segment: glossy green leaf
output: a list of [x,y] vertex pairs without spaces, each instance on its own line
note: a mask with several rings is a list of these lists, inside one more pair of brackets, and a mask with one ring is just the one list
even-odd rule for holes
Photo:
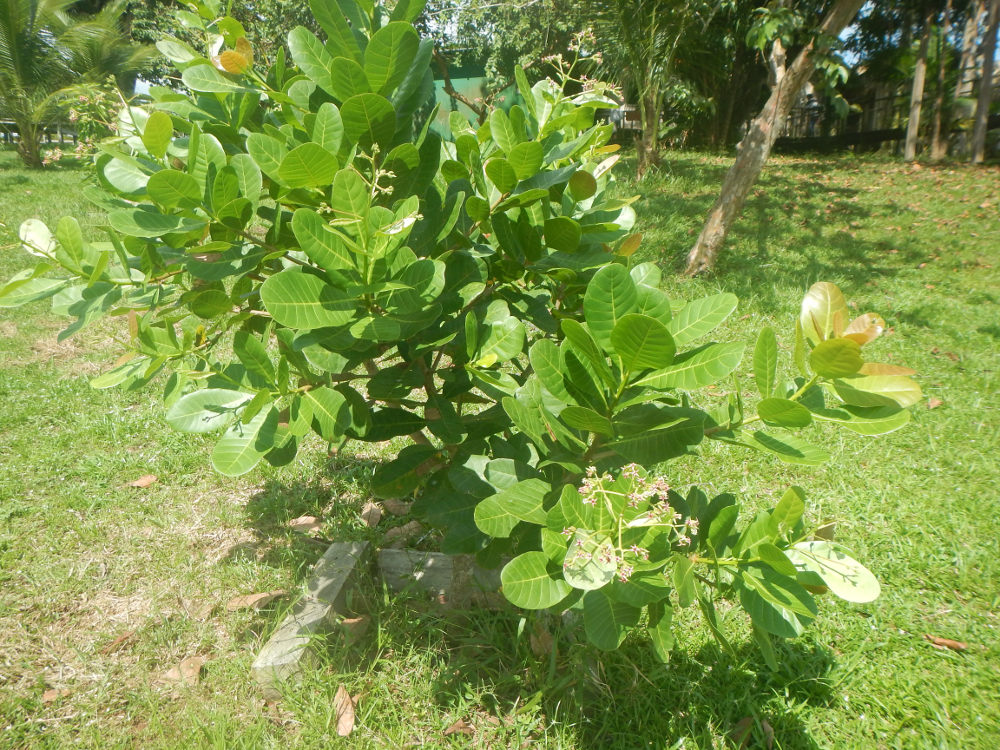
[[496,143],[504,153],[510,155],[518,141],[516,133],[513,128],[506,112],[499,108],[495,108],[490,114],[489,120],[490,126],[490,132],[493,138]]
[[533,370],[545,388],[554,396],[564,403],[572,403],[572,398],[567,391],[563,378],[559,349],[551,339],[539,339],[531,347],[529,351],[529,361]]
[[771,397],[774,393],[776,385],[777,357],[777,342],[775,334],[772,328],[766,327],[760,331],[755,345],[753,361],[753,367],[755,382],[762,397],[767,398]]
[[252,92],[253,90],[246,87],[241,84],[226,77],[212,66],[207,64],[199,64],[185,69],[180,76],[182,81],[191,91],[206,93],[223,93]]
[[550,487],[544,480],[532,478],[519,482],[514,486],[486,498],[476,506],[475,521],[478,528],[489,536],[501,538],[508,536],[519,521],[525,521],[541,525],[545,525],[545,512],[543,508],[543,500]]
[[346,270],[355,268],[353,255],[343,242],[328,226],[326,221],[316,212],[307,208],[298,208],[292,216],[292,230],[301,248],[312,261],[322,268],[328,270]]
[[771,542],[763,542],[755,547],[754,553],[759,560],[767,565],[779,574],[793,578],[796,576],[796,569],[784,552]]
[[345,293],[331,286],[317,276],[292,269],[288,269],[268,278],[260,287],[261,298],[267,310],[277,322],[289,327],[304,330],[345,325],[356,318],[355,300]]
[[370,148],[373,143],[384,149],[392,142],[396,129],[396,115],[392,104],[382,96],[375,94],[359,94],[348,99],[341,105],[341,115],[346,133],[351,143],[357,143],[364,149]]
[[162,111],[157,110],[150,114],[143,130],[142,138],[143,144],[152,157],[159,159],[165,155],[173,135],[173,124],[170,115]]
[[819,282],[812,285],[803,299],[799,319],[804,336],[813,346],[828,338],[840,336],[843,332],[847,323],[848,315],[846,300],[837,285],[826,282]]
[[858,603],[865,603],[875,600],[880,595],[880,585],[876,578],[868,569],[846,554],[841,546],[828,541],[806,541],[795,544],[786,554],[791,561],[798,569],[810,571],[819,575],[834,594],[847,601]]
[[627,372],[637,372],[644,369],[652,368],[660,370],[669,366],[673,359],[675,351],[674,341],[663,324],[651,317],[645,315],[630,313],[618,320],[610,335],[611,346],[621,359],[622,365]]
[[630,629],[638,624],[640,609],[612,599],[604,590],[593,590],[583,596],[584,628],[589,642],[601,650],[610,651],[618,648]]
[[345,396],[340,392],[328,387],[307,390],[302,396],[309,404],[315,430],[325,441],[332,442],[342,437],[351,424],[351,418]]
[[835,380],[833,386],[837,395],[849,405],[863,407],[879,407],[894,406],[905,408],[916,404],[922,396],[920,386],[909,377],[890,375],[874,375],[872,376],[857,376]]
[[496,157],[488,161],[485,166],[486,175],[501,193],[508,193],[517,185],[518,177],[514,169],[506,159]]
[[324,102],[317,110],[310,131],[310,139],[331,153],[336,154],[340,148],[344,133],[343,122],[339,110],[332,102]]
[[362,60],[360,47],[340,7],[339,3],[328,0],[309,0],[309,5],[316,20],[327,35],[327,44],[334,56],[345,56],[360,64]]
[[10,308],[17,307],[52,296],[66,286],[67,281],[63,280],[43,278],[32,278],[19,283],[9,283],[0,289],[0,308]]
[[570,217],[558,216],[545,220],[544,225],[544,232],[545,242],[547,246],[557,251],[570,253],[576,251],[579,247],[583,230],[578,222]]
[[154,238],[169,234],[196,231],[201,229],[206,225],[203,220],[173,215],[163,214],[151,207],[141,206],[131,209],[119,210],[110,212],[108,218],[110,225],[116,230],[126,235],[145,238]]
[[668,329],[678,347],[682,347],[691,342],[708,334],[725,321],[736,308],[738,300],[734,294],[723,293],[691,301],[685,305],[669,324]]
[[373,91],[388,96],[405,78],[417,54],[420,40],[415,30],[409,23],[400,21],[391,21],[373,34],[364,52],[364,69]]
[[606,417],[588,408],[575,405],[571,405],[562,410],[559,417],[570,427],[607,436],[614,436],[614,429],[610,420]]
[[514,170],[519,180],[526,180],[534,176],[541,168],[544,155],[542,144],[535,141],[527,141],[513,146],[507,154],[507,159]]
[[529,551],[514,558],[501,570],[501,583],[504,596],[513,604],[518,607],[535,610],[551,607],[559,603],[573,590],[564,580],[554,578],[547,572],[548,560],[542,551]]
[[755,588],[748,586],[740,586],[739,591],[740,604],[750,617],[754,627],[759,629],[765,633],[787,638],[793,638],[801,635],[804,629],[799,617],[793,612],[770,601],[762,596]]
[[737,443],[757,450],[774,454],[784,462],[803,465],[820,465],[828,461],[830,457],[829,452],[824,449],[814,446],[796,437],[789,435],[778,435],[758,431],[751,434],[741,433]]
[[597,182],[591,173],[581,170],[575,172],[570,178],[568,184],[568,188],[575,201],[583,201],[592,197],[597,192]]
[[215,470],[226,476],[239,476],[252,470],[259,462],[274,446],[274,432],[277,420],[277,412],[272,408],[261,410],[248,424],[235,423],[228,429],[216,444],[212,453],[212,463]]
[[322,89],[332,95],[339,98],[339,93],[333,83],[331,76],[331,70],[334,64],[333,58],[319,39],[309,30],[302,26],[298,26],[289,32],[287,39],[292,58],[300,70],[314,83]]
[[203,201],[203,187],[188,173],[170,169],[166,169],[155,173],[151,176],[147,184],[147,192],[150,198],[163,208],[169,210],[178,206],[189,207],[200,205]]
[[812,416],[809,410],[800,403],[786,399],[774,398],[765,398],[758,404],[757,411],[763,422],[767,425],[790,428],[798,428],[808,426],[812,421]]
[[901,428],[910,422],[911,416],[909,411],[893,404],[884,406],[868,407],[859,407],[847,405],[842,405],[835,408],[811,408],[811,412],[816,419],[836,423],[861,435],[872,436],[886,434]]
[[614,579],[617,571],[616,550],[611,540],[606,534],[577,528],[571,540],[562,563],[564,579],[574,588],[588,591],[604,587]]
[[278,177],[287,186],[293,188],[330,186],[339,167],[336,157],[328,151],[317,144],[309,142],[292,149],[282,160],[278,169]]
[[672,366],[651,373],[636,381],[635,385],[659,389],[674,388],[684,390],[693,390],[710,385],[727,376],[737,368],[743,356],[744,345],[740,343],[729,343],[725,344],[711,344],[703,348],[676,357]]
[[649,605],[647,629],[654,652],[658,659],[665,664],[668,660],[675,642],[671,627],[672,623],[673,609],[668,603],[657,602]]
[[685,608],[694,603],[698,596],[694,565],[688,557],[678,554],[674,556],[673,583],[677,593],[679,606]]
[[785,535],[791,533],[802,518],[805,507],[805,495],[801,488],[792,485],[784,494],[771,513],[769,524],[773,536]]
[[371,93],[372,87],[364,68],[352,60],[342,57],[337,57],[332,62],[330,77],[334,92],[337,99],[344,101],[353,96]]
[[240,391],[210,388],[192,392],[182,397],[169,408],[166,414],[166,421],[173,429],[183,432],[200,433],[211,432],[225,427],[233,421],[237,409],[251,400],[251,395]]
[[816,374],[826,378],[837,378],[846,377],[856,374],[861,368],[864,363],[862,358],[860,345],[855,341],[845,338],[831,338],[818,343],[812,351],[809,357],[810,366]]
[[584,315],[591,333],[598,344],[606,350],[611,350],[611,332],[620,320],[627,315],[634,312],[637,304],[637,292],[635,283],[623,265],[611,264],[603,267],[596,273],[587,287],[584,297]]
[[253,133],[248,137],[246,142],[247,152],[262,172],[273,178],[277,178],[279,168],[287,152],[287,148],[277,139],[261,133]]

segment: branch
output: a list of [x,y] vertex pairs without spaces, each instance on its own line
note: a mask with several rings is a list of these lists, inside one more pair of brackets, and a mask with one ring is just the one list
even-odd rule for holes
[[444,84],[443,89],[446,94],[464,104],[473,111],[481,123],[484,122],[488,115],[487,108],[483,105],[474,103],[462,94],[454,89],[449,74],[447,61],[437,48],[435,48],[433,54],[435,60],[441,73]]

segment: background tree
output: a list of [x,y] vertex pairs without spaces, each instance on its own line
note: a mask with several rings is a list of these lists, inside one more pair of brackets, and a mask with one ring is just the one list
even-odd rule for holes
[[835,45],[838,36],[857,14],[865,0],[835,0],[820,24],[816,26],[789,66],[785,65],[786,51],[780,35],[775,37],[769,57],[774,81],[770,96],[760,113],[751,124],[746,136],[741,142],[737,158],[724,179],[720,195],[710,210],[698,239],[688,255],[686,273],[690,275],[711,269],[732,224],[740,214],[748,193],[764,166],[775,141],[783,129],[788,115],[803,87],[816,68],[817,61]]
[[31,167],[42,166],[41,143],[45,128],[59,118],[61,101],[74,85],[101,82],[112,75],[121,87],[129,89],[134,76],[150,59],[150,51],[129,41],[117,24],[124,3],[111,3],[93,16],[82,16],[72,13],[72,0],[3,0],[0,4],[0,111],[14,122],[19,132],[18,152],[25,164]]
[[1000,32],[1000,0],[990,0],[988,21],[982,45],[982,56],[983,60],[982,75],[980,79],[972,141],[972,163],[981,163],[985,157],[985,145],[990,106],[992,101],[993,81],[997,43],[997,37]]

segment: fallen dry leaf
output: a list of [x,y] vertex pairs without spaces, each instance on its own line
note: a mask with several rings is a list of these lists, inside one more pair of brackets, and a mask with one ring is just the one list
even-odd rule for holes
[[283,589],[240,596],[231,599],[226,605],[226,609],[231,612],[237,610],[251,608],[257,610],[261,609],[275,599],[285,595],[287,591]]
[[134,481],[128,482],[126,486],[136,488],[147,488],[158,481],[158,477],[156,475],[148,474],[140,477]]
[[104,655],[109,655],[117,650],[135,635],[136,630],[131,630],[122,634],[100,649],[100,653]]
[[337,734],[342,737],[347,736],[353,731],[355,720],[355,704],[347,690],[343,685],[339,685],[334,698],[334,706],[336,714],[337,726]]
[[190,685],[196,685],[200,678],[200,674],[206,660],[200,656],[191,656],[184,659],[177,665],[164,674],[161,679],[162,682]]
[[355,643],[362,639],[367,632],[371,623],[371,619],[367,616],[362,616],[351,618],[346,618],[340,621],[340,626],[344,632],[347,643]]
[[310,533],[319,530],[321,526],[320,522],[316,517],[305,515],[291,520],[287,523],[290,529],[303,533]]
[[459,719],[443,731],[444,736],[449,736],[455,734],[468,735],[470,736],[474,734],[474,728],[463,719]]
[[935,647],[941,649],[950,649],[956,651],[963,651],[968,649],[968,645],[966,643],[936,636],[928,634],[924,634],[923,638],[928,641]]
[[[731,741],[741,749],[749,747],[752,739],[752,733],[755,723],[754,718],[748,716],[740,720],[729,734]],[[773,747],[774,737],[774,731],[770,724],[765,720],[760,720],[760,726],[764,736],[764,744],[769,750]]]
[[412,503],[394,499],[382,501],[383,510],[392,515],[401,516],[408,515],[411,510]]
[[382,508],[376,503],[368,501],[363,507],[361,513],[361,518],[369,528],[373,528],[380,522],[382,515]]
[[48,689],[42,695],[42,702],[46,704],[54,702],[60,698],[67,697],[72,693],[67,689]]
[[538,622],[536,622],[534,628],[534,632],[529,635],[529,642],[532,653],[539,658],[548,656],[553,651],[553,639],[551,633]]
[[944,403],[941,399],[935,398],[930,398],[927,403],[928,409],[934,409],[940,406]]
[[423,527],[418,521],[411,521],[401,526],[388,529],[384,536],[384,546],[391,548],[401,548],[410,539],[422,533]]

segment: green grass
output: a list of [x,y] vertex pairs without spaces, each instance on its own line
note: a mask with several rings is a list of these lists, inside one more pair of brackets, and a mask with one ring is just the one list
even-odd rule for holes
[[[358,518],[375,452],[331,460],[316,446],[283,470],[260,469],[239,480],[224,479],[208,469],[209,440],[166,430],[156,392],[93,391],[86,383],[117,356],[114,321],[58,343],[60,324],[41,303],[0,314],[0,747],[327,747],[430,747],[691,748],[730,747],[727,734],[743,716],[769,722],[780,748],[992,748],[1000,746],[998,492],[1000,322],[1000,171],[960,167],[913,169],[885,159],[773,159],[726,247],[716,276],[689,281],[676,276],[727,165],[722,158],[670,154],[660,175],[623,191],[645,194],[637,206],[645,239],[637,257],[662,263],[669,294],[682,299],[724,289],[742,298],[726,336],[748,339],[763,325],[774,325],[788,366],[789,332],[802,293],[816,279],[837,282],[859,311],[881,312],[892,332],[874,344],[883,359],[917,368],[926,395],[942,402],[936,409],[920,403],[908,428],[880,439],[818,429],[834,458],[821,469],[794,469],[765,456],[713,448],[668,466],[670,482],[739,491],[751,507],[768,505],[792,482],[807,490],[812,519],[838,519],[838,536],[881,578],[884,595],[864,607],[822,597],[820,617],[804,638],[781,646],[782,669],[771,674],[753,647],[738,612],[725,620],[739,655],[722,656],[693,613],[678,622],[679,645],[668,665],[655,664],[641,638],[603,658],[574,640],[571,628],[557,634],[557,653],[537,659],[528,644],[533,626],[512,613],[448,612],[419,599],[403,599],[372,589],[372,630],[351,648],[334,638],[319,667],[275,705],[266,704],[248,676],[253,655],[293,601],[292,596],[261,612],[227,611],[224,604],[236,595],[281,588],[295,590],[324,546],[288,530],[287,520],[303,514],[322,516],[326,538],[376,538]],[[16,247],[16,226],[31,215],[51,222],[70,212],[97,233],[100,218],[80,197],[84,171],[25,172],[0,153],[0,278],[6,278],[31,260]],[[360,696],[357,727],[350,739],[336,740],[333,697],[339,683]],[[162,674],[190,654],[208,659],[200,684],[184,688],[156,684]],[[965,653],[937,650],[922,638],[924,632],[969,643]],[[475,726],[475,738],[443,731],[460,718]],[[144,491],[124,484],[147,472],[160,481]],[[46,703],[48,689],[68,691]]]

